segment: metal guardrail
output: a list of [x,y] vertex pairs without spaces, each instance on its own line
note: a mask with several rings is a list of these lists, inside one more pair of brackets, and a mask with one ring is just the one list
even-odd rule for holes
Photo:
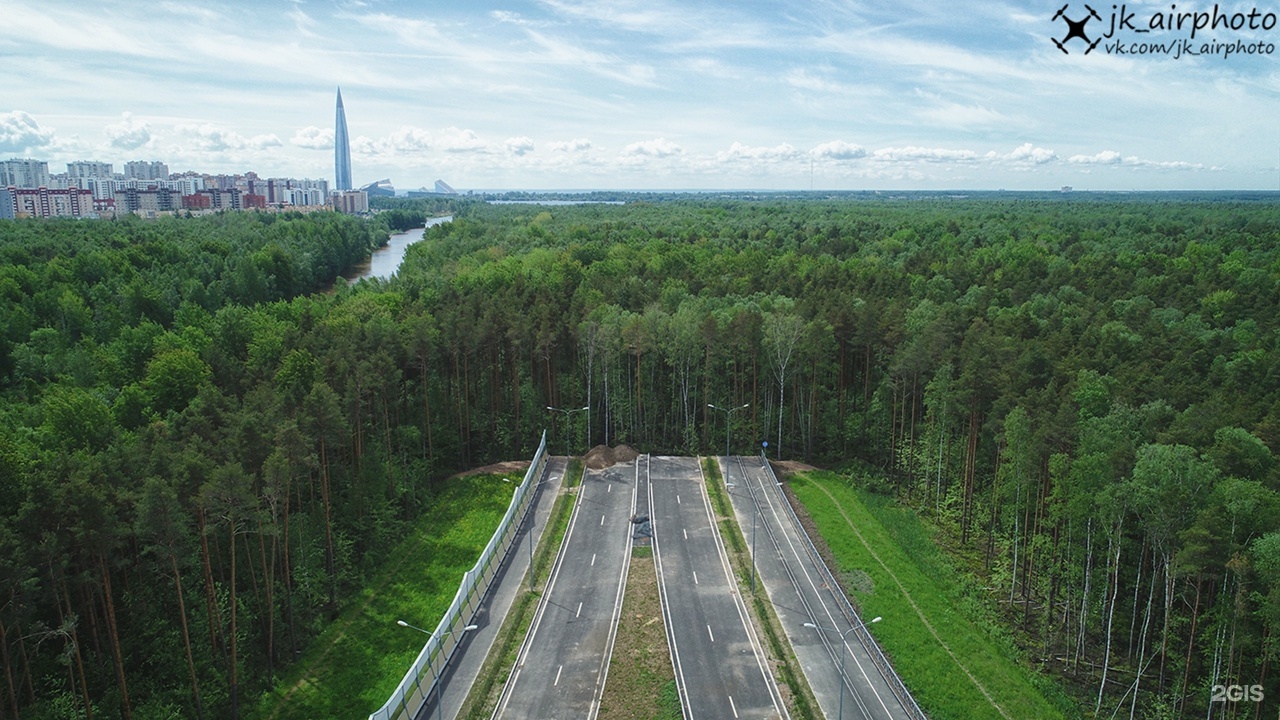
[[[857,636],[881,675],[908,714],[917,720],[927,720],[926,716],[920,708],[899,676],[885,656],[882,650],[870,633],[816,548],[785,493],[783,493],[787,508],[805,543],[806,550],[809,554],[829,585],[834,590],[840,601],[840,607],[848,622],[857,628],[853,634]],[[766,456],[762,451],[761,458],[773,481],[777,484],[778,480]]]
[[[464,638],[459,630],[469,624],[476,615],[492,584],[493,579],[514,542],[518,529],[533,505],[534,489],[545,468],[546,433],[544,429],[540,444],[522,483],[517,487],[507,511],[475,565],[465,573],[454,600],[394,692],[382,707],[368,716],[368,720],[412,720],[436,690],[441,670],[447,664]],[[424,675],[428,675],[429,683],[423,686]]]

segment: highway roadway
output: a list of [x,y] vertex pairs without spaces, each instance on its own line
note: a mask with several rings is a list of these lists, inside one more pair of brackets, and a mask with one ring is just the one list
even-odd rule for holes
[[666,628],[685,720],[726,720],[738,718],[784,718],[788,716],[737,588],[718,532],[697,459],[685,457],[642,457],[649,476],[648,493],[654,534],[653,545]]
[[[789,717],[730,567],[697,458],[641,456],[635,461],[585,475],[561,549],[532,624],[494,714],[493,718],[596,718],[605,684],[625,586],[628,561],[637,526],[628,521],[633,514],[650,515],[655,566],[676,681],[686,720]],[[892,671],[880,672],[873,657],[883,658],[860,642],[860,622],[812,551],[772,473],[755,457],[718,458],[737,520],[751,549],[757,574],[755,591],[768,596],[825,717],[896,720],[922,717],[908,695],[904,702],[894,693]],[[845,664],[843,683],[839,670]]]
[[636,461],[585,474],[563,544],[530,629],[496,709],[493,718],[595,719],[605,684],[622,602],[631,545],[631,516],[634,512],[639,465]]
[[[867,648],[860,642],[854,629],[862,621],[850,615],[849,610],[821,571],[791,513],[781,488],[759,457],[718,458],[734,510],[747,542],[754,547],[758,592],[766,592],[826,717],[865,718],[869,720],[895,720],[914,717],[892,691],[889,682],[877,669]],[[841,661],[845,664],[845,681],[843,689],[839,672]],[[805,627],[805,622],[820,626],[827,630]]]

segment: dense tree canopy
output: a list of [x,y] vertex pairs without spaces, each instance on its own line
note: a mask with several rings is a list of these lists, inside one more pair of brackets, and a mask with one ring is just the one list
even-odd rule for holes
[[[1273,668],[1280,620],[1280,334],[1280,209],[1269,203],[1117,198],[1085,201],[997,196],[985,199],[673,199],[556,207],[455,202],[456,216],[411,247],[398,277],[306,295],[425,210],[403,201],[377,226],[328,214],[305,217],[230,216],[153,223],[0,223],[0,508],[0,644],[4,649],[3,711],[25,717],[234,714],[333,614],[433,493],[433,480],[470,464],[529,456],[544,426],[555,450],[626,441],[649,451],[721,453],[728,419],[733,453],[758,452],[762,440],[785,457],[870,467],[899,498],[933,519],[985,578],[1031,658],[1068,679],[1086,710],[1204,714],[1213,684],[1264,684],[1269,708],[1280,696]],[[588,413],[552,414],[545,407],[590,407]],[[707,405],[749,408],[725,416]]]

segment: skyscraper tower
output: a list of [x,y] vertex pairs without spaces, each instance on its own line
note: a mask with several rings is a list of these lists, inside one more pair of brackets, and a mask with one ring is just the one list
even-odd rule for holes
[[335,128],[335,189],[339,191],[347,191],[352,190],[351,162],[349,138],[341,92],[339,87],[337,94]]

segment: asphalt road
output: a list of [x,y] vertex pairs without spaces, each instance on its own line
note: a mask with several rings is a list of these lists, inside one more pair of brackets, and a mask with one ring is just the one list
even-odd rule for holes
[[[852,630],[860,620],[847,617],[836,593],[840,591],[826,583],[786,505],[788,501],[770,473],[762,466],[760,457],[719,458],[734,509],[748,543],[754,547],[758,592],[766,592],[826,717],[837,718],[843,709],[843,717],[891,720],[910,717],[872,661],[869,654]],[[842,660],[846,667],[843,688],[839,671]],[[825,631],[803,626],[806,622],[821,626]]]
[[726,720],[736,718],[779,718],[788,717],[737,589],[713,517],[697,458],[642,457],[649,475],[649,497],[654,535],[653,544],[668,638],[686,720]]
[[620,613],[628,563],[638,467],[634,462],[586,473],[562,548],[529,632],[493,717],[520,719],[594,718],[598,711]]

